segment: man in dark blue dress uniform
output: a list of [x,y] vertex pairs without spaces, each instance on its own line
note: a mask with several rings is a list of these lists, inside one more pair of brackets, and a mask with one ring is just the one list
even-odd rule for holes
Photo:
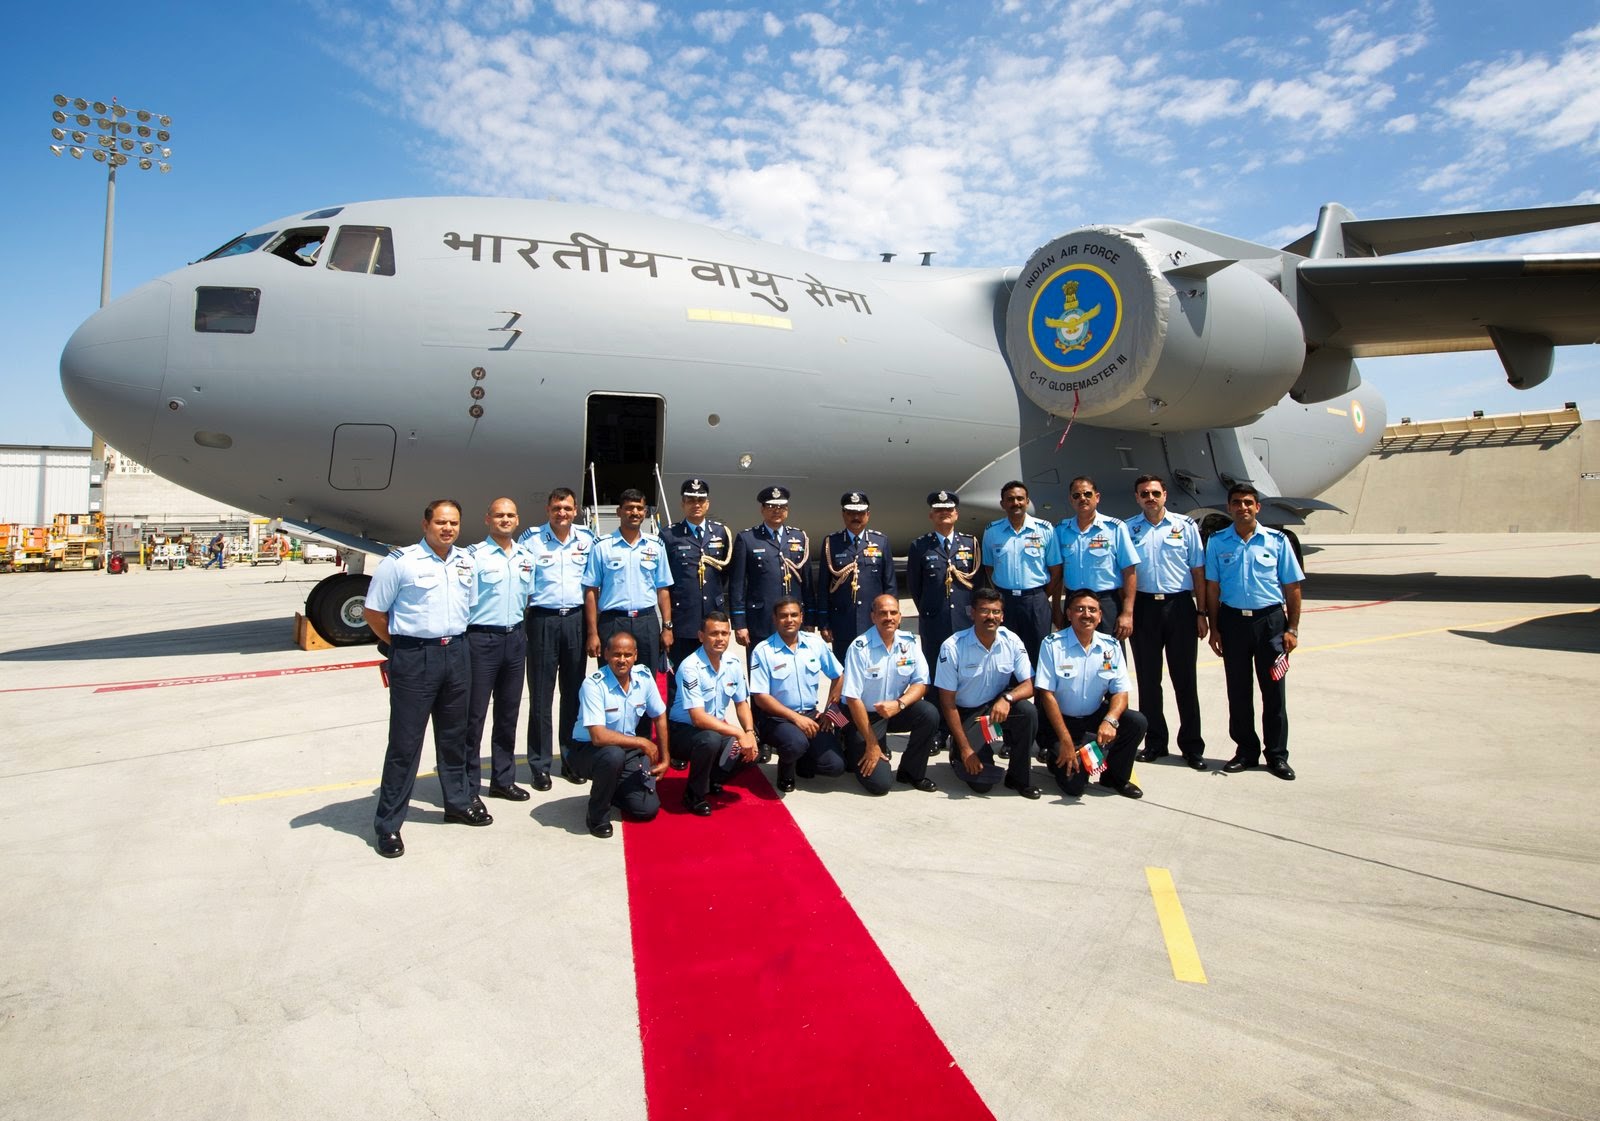
[[808,625],[815,625],[816,603],[812,578],[810,541],[805,531],[787,526],[790,498],[789,488],[775,485],[760,490],[756,498],[761,505],[762,523],[739,533],[735,540],[729,587],[729,609],[738,642],[748,651],[773,632],[772,608],[783,596],[795,596],[805,605]]
[[818,601],[825,604],[825,613],[821,621],[823,639],[830,642],[836,656],[842,660],[852,640],[872,627],[870,606],[876,597],[883,594],[898,596],[892,549],[885,533],[868,528],[870,501],[864,492],[854,491],[841,495],[841,513],[845,528],[826,537],[817,570]]
[[[927,495],[932,531],[916,539],[909,548],[907,570],[907,593],[917,606],[919,642],[930,667],[937,664],[941,645],[953,634],[972,625],[970,614],[973,586],[982,560],[975,535],[957,532],[955,528],[959,515],[959,497],[953,492],[942,490]],[[935,753],[943,747],[949,732],[942,727],[931,750]]]
[[698,632],[706,612],[727,610],[725,572],[732,560],[734,538],[728,527],[708,517],[710,502],[708,483],[695,477],[684,482],[681,489],[682,520],[667,527],[662,536],[666,549],[673,582],[671,587],[673,643],[667,652],[673,676],[685,658],[698,649]]

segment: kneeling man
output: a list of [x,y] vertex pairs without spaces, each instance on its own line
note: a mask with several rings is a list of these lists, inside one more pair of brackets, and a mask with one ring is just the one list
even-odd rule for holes
[[[842,684],[842,666],[827,642],[818,635],[800,630],[805,610],[798,597],[782,597],[776,602],[772,614],[774,633],[751,650],[750,691],[757,714],[757,730],[761,741],[773,746],[779,755],[777,789],[786,792],[795,789],[797,774],[807,778],[818,776],[836,777],[844,772],[844,761],[833,726],[822,713],[838,701]],[[826,699],[819,698],[819,674],[832,681]]]
[[992,741],[995,730],[1001,730],[1010,753],[1004,784],[1030,799],[1039,799],[1041,791],[1029,782],[1032,750],[1038,726],[1037,712],[1029,698],[1033,696],[1032,665],[1023,641],[1003,626],[1004,596],[991,586],[973,591],[971,609],[973,626],[951,636],[941,646],[934,681],[945,726],[949,727],[953,769],[978,794],[991,790],[996,769]]
[[683,806],[697,816],[709,816],[713,810],[707,794],[721,792],[723,780],[757,757],[757,749],[743,659],[725,656],[733,634],[728,614],[720,611],[706,612],[698,635],[702,647],[679,664],[675,697],[670,715],[670,733],[673,758],[688,761],[689,771]]
[[1092,738],[1106,755],[1106,764],[1099,783],[1129,798],[1142,798],[1142,790],[1130,780],[1136,752],[1148,726],[1143,715],[1128,708],[1131,685],[1117,639],[1097,631],[1102,619],[1099,595],[1081,588],[1069,596],[1065,611],[1071,629],[1050,634],[1042,645],[1036,675],[1036,696],[1044,717],[1038,739],[1044,761],[1063,793],[1072,798],[1082,794],[1088,777],[1079,760],[1077,747]]
[[[608,814],[613,805],[633,820],[648,821],[655,817],[660,807],[655,781],[666,769],[668,759],[666,709],[651,672],[636,663],[638,649],[633,635],[620,629],[609,636],[605,649],[605,666],[586,678],[579,690],[577,723],[572,732],[571,767],[578,776],[592,781],[586,821],[590,834],[605,839],[614,833]],[[642,716],[648,716],[655,724],[656,741],[637,734]]]
[[887,732],[909,732],[909,741],[894,779],[928,793],[938,788],[926,775],[928,753],[939,724],[938,710],[924,698],[929,682],[928,667],[915,635],[899,630],[901,615],[898,598],[884,593],[873,600],[871,615],[874,628],[852,641],[847,651],[841,692],[852,722],[845,735],[846,757],[869,794],[886,795],[890,785],[889,754],[882,743]]

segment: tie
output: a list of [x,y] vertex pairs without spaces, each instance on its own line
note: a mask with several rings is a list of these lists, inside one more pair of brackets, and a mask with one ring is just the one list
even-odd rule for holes
[[703,536],[703,527],[699,525],[693,525],[693,530],[694,536],[697,541],[702,540]]

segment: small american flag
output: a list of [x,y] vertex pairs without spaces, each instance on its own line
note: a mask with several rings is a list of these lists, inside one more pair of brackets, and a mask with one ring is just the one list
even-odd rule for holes
[[1281,681],[1287,673],[1289,669],[1289,655],[1286,653],[1280,653],[1275,660],[1272,667],[1271,676],[1274,681]]
[[848,718],[837,703],[827,708],[821,715],[821,718],[840,730],[848,724]]

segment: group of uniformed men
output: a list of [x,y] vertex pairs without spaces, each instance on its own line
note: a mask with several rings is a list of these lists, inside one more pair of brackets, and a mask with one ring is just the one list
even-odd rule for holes
[[[980,794],[1001,783],[1032,800],[1042,795],[1030,778],[1035,749],[1064,795],[1079,796],[1090,777],[1131,799],[1143,793],[1130,779],[1134,762],[1165,758],[1173,741],[1163,710],[1162,661],[1166,663],[1178,712],[1177,748],[1187,766],[1206,772],[1194,665],[1201,637],[1223,660],[1235,755],[1222,769],[1230,774],[1260,766],[1289,781],[1284,675],[1298,636],[1302,571],[1285,534],[1258,523],[1259,495],[1248,484],[1232,487],[1227,504],[1234,524],[1203,543],[1194,520],[1167,509],[1165,483],[1147,474],[1134,485],[1144,515],[1127,522],[1099,513],[1100,493],[1091,478],[1075,478],[1068,491],[1075,515],[1054,526],[1028,513],[1029,489],[1018,480],[1001,488],[1002,516],[975,536],[957,531],[959,497],[943,489],[927,496],[932,529],[909,546],[905,592],[918,608],[919,635],[901,630],[899,591],[889,539],[869,526],[870,500],[858,490],[841,496],[842,529],[826,537],[817,557],[806,532],[788,525],[790,491],[777,485],[759,491],[761,523],[737,533],[709,517],[710,487],[694,478],[680,488],[684,518],[657,536],[643,532],[647,497],[635,489],[619,495],[617,530],[603,537],[576,523],[576,496],[564,487],[549,493],[546,524],[521,532],[518,508],[508,497],[490,503],[485,540],[461,550],[461,509],[441,499],[425,508],[422,540],[381,562],[366,594],[366,617],[387,654],[392,715],[374,827],[380,855],[402,856],[401,830],[431,718],[446,820],[477,827],[493,822],[479,793],[518,802],[531,796],[515,783],[516,726],[525,673],[531,696],[526,748],[532,787],[549,791],[557,727],[563,779],[591,787],[585,824],[595,837],[611,836],[610,810],[646,821],[660,810],[655,781],[671,766],[687,767],[685,810],[707,817],[725,779],[768,749],[777,756],[777,787],[851,771],[868,793],[885,795],[895,781],[931,793],[928,758],[948,745],[955,774]],[[479,743],[493,701],[489,785],[482,791]],[[1141,705],[1133,711],[1121,640],[1130,639]],[[910,734],[892,772],[887,733]],[[1254,694],[1260,688],[1264,735],[1256,734]],[[673,676],[664,692],[655,675],[666,668]],[[728,655],[736,638],[749,659]]]

